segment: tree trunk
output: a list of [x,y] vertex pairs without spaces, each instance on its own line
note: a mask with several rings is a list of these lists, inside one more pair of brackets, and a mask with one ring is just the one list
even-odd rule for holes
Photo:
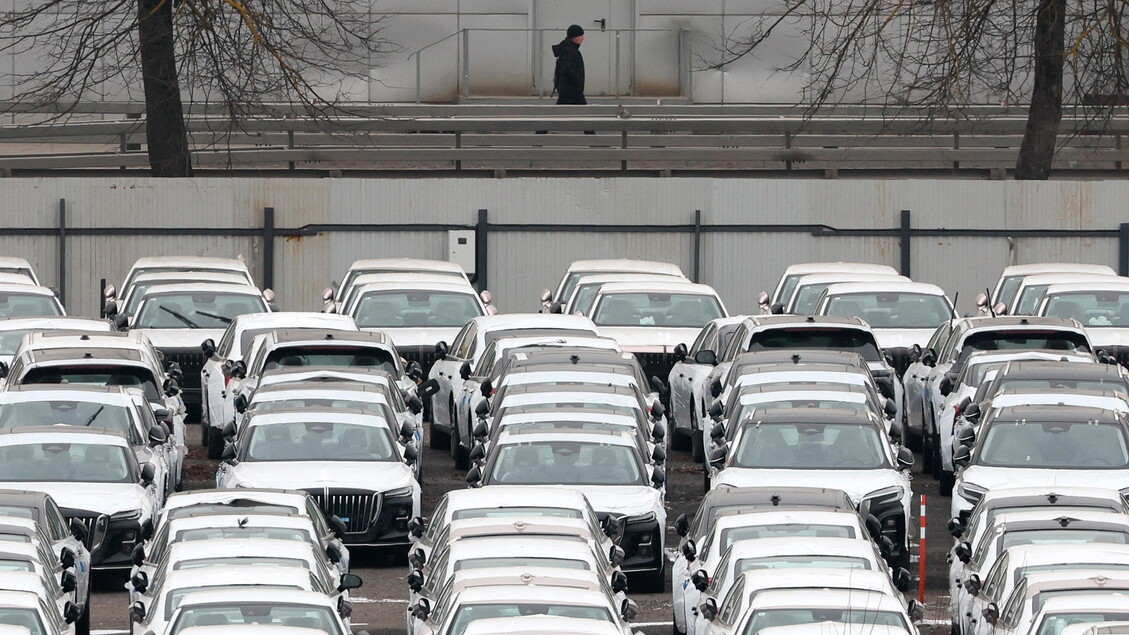
[[178,79],[173,25],[172,0],[138,0],[139,39],[146,108],[146,138],[152,175],[158,177],[184,177],[193,175]]
[[1027,124],[1016,167],[1015,178],[1019,180],[1045,180],[1049,178],[1057,140],[1057,133],[1062,117],[1064,58],[1064,27],[1066,16],[1066,0],[1039,0],[1033,41],[1034,53],[1034,84]]

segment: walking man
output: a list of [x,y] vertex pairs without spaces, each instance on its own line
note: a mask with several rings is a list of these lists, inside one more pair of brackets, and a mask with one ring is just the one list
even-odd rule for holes
[[554,78],[554,86],[558,94],[557,104],[576,105],[587,105],[584,93],[585,81],[584,61],[579,49],[584,39],[584,31],[582,27],[574,24],[568,27],[566,37],[558,44],[552,46],[552,51],[556,59]]

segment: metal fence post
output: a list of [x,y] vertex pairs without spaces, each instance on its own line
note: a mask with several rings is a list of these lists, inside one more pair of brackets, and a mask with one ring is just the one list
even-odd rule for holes
[[273,288],[274,266],[275,211],[273,207],[266,207],[263,211],[263,216],[262,239],[263,244],[262,253],[262,281],[263,289]]
[[479,209],[475,229],[475,281],[478,286],[479,291],[488,289],[487,264],[488,234],[489,229],[488,214],[488,209]]
[[911,277],[911,210],[901,210],[900,219],[900,272],[902,276]]
[[692,248],[693,257],[692,280],[696,283],[700,283],[701,251],[701,238],[702,234],[701,217],[701,210],[695,210],[694,216],[693,239],[693,250]]
[[67,220],[66,200],[60,198],[58,208],[58,238],[57,253],[58,257],[57,266],[57,289],[59,302],[66,306],[67,262],[66,239]]
[[469,47],[469,35],[470,31],[467,29],[462,29],[462,46],[461,48],[462,54],[460,76],[460,90],[461,96],[465,98],[469,96],[469,56],[470,52]]
[[1129,276],[1129,223],[1121,223],[1119,227],[1118,250],[1119,263],[1118,265],[1119,275],[1124,276]]

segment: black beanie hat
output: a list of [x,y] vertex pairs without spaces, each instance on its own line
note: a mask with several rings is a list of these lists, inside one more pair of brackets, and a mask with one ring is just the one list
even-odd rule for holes
[[574,24],[569,26],[567,30],[567,39],[572,39],[584,35],[584,31],[582,27],[578,25]]

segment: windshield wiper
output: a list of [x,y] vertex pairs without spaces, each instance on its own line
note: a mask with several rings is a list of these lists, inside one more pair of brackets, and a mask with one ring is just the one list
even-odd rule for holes
[[99,416],[104,409],[106,405],[101,405],[91,416],[87,418],[82,427],[89,427],[92,422]]
[[234,319],[220,315],[202,311],[196,310],[195,313],[201,315],[218,320],[222,321],[226,324],[231,324]]
[[163,305],[159,305],[158,308],[172,315],[190,328],[199,328],[199,325],[198,325],[180,313]]

